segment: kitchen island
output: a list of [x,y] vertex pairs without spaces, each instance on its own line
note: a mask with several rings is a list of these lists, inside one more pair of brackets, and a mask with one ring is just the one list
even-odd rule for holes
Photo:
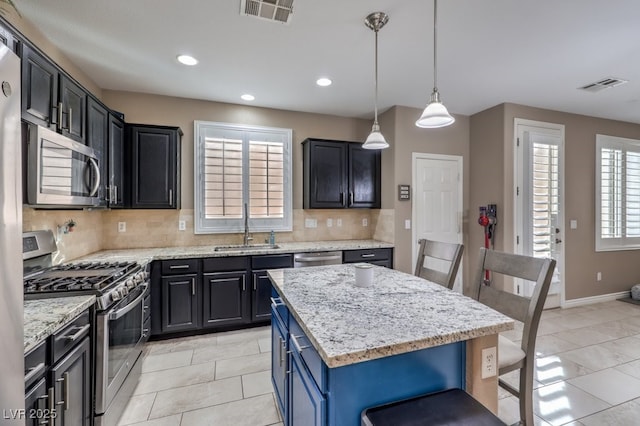
[[445,389],[463,388],[494,411],[497,406],[496,358],[493,363],[494,373],[482,379],[479,366],[482,349],[497,347],[497,334],[513,328],[513,320],[467,297],[409,274],[375,266],[373,284],[369,287],[355,287],[355,265],[336,265],[297,269],[272,270],[268,272],[274,288],[274,298],[272,306],[272,378],[278,403],[286,425],[360,425],[360,412],[369,407]]

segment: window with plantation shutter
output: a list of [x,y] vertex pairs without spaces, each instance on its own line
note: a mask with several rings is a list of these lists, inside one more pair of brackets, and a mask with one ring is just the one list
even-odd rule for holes
[[292,227],[291,150],[291,129],[284,129],[195,121],[195,168],[195,233],[223,233],[244,231],[244,217],[246,204],[250,231],[290,231]]
[[629,139],[597,134],[596,139],[596,251],[640,249],[640,140]]

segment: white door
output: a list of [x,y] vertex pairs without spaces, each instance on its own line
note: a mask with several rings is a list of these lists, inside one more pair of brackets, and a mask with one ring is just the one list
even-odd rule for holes
[[[462,243],[462,213],[463,209],[462,192],[462,157],[430,154],[413,153],[412,178],[413,192],[413,209],[412,213],[413,231],[412,235],[413,251],[413,259],[411,264],[415,266],[417,255],[417,241],[422,238],[453,243]],[[449,266],[444,262],[439,263],[432,260],[429,267],[446,271]],[[454,290],[462,292],[462,269],[460,267]]]
[[[564,299],[563,260],[563,246],[562,242],[564,233],[563,196],[563,160],[564,126],[555,124],[515,119],[516,145],[516,167],[517,171],[516,188],[516,252],[536,257],[554,258],[557,263],[545,308],[559,307]],[[530,296],[533,291],[533,282],[517,281],[514,289],[516,293]]]

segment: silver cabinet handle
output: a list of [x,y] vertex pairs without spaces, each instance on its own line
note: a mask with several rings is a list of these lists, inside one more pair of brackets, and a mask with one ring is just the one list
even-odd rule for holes
[[119,202],[118,201],[118,186],[114,186],[115,193],[114,197],[115,199],[115,203]]
[[195,278],[192,278],[191,281],[192,291],[192,295],[196,296],[196,291]]
[[64,340],[65,339],[72,342],[76,340],[86,332],[90,329],[91,325],[90,324],[86,324],[86,325],[82,327],[74,334],[70,336],[64,336]]
[[55,399],[55,387],[53,386],[48,389],[47,397],[48,399],[48,404],[49,412],[51,413],[55,413],[56,406]]
[[169,204],[172,205],[173,203],[173,190],[171,189],[169,189]]
[[282,367],[282,339],[279,335],[278,337],[278,341],[279,340],[278,344],[278,348],[279,354],[278,353],[279,361],[279,366]]
[[72,123],[72,108],[69,108],[68,119],[68,127],[67,127],[69,131],[71,131]]
[[70,383],[69,377],[70,379],[70,374],[67,370],[67,372],[63,373],[63,388],[64,402],[63,406],[65,410],[69,410],[70,406]]
[[349,195],[350,200],[349,204],[351,207],[354,203],[354,193],[352,192],[350,192]]
[[245,277],[243,274],[242,279],[242,290],[243,292],[246,291],[246,286]]
[[281,298],[280,297],[276,298],[271,297],[270,300],[271,300],[271,304],[275,307],[279,306],[284,305],[284,304]]
[[361,257],[364,258],[368,258],[375,257],[375,254],[371,253],[369,254],[362,254]]
[[45,370],[45,363],[39,363],[38,365],[34,367],[29,369],[28,373],[25,376],[25,384],[29,381],[34,377],[35,377],[43,371]]
[[187,265],[171,265],[168,267],[172,270],[177,269],[187,269],[191,266]]
[[305,337],[303,335],[297,336],[296,336],[292,334],[290,336],[293,344],[298,352],[300,353],[303,351],[302,350],[310,348],[310,346],[300,346],[297,340],[297,338]]
[[62,130],[63,128],[62,122],[63,112],[63,106],[62,102],[59,102],[58,105],[57,116],[58,114],[58,121],[57,123],[58,129]]

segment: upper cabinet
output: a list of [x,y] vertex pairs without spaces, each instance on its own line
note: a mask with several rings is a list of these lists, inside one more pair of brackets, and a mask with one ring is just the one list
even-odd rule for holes
[[361,143],[314,139],[306,139],[303,143],[303,190],[304,194],[303,207],[309,209],[332,208],[380,208],[381,154],[379,150],[364,150]]
[[22,48],[22,118],[32,123],[49,128],[65,135],[78,142],[86,143],[86,124],[87,92],[67,76],[50,60],[42,55],[27,43],[23,43]]
[[87,145],[97,151],[99,156],[100,185],[98,189],[98,195],[100,199],[100,206],[107,206],[109,202],[108,185],[108,135],[109,113],[107,109],[93,97],[89,97],[87,104]]
[[108,192],[109,206],[112,208],[122,208],[129,204],[129,189],[127,185],[126,173],[127,159],[125,143],[125,124],[123,118],[119,115],[109,111],[108,124],[108,175],[106,179],[105,178]]
[[9,47],[13,52],[18,53],[18,45],[19,45],[18,41],[11,31],[4,27],[5,26],[0,25],[0,43],[1,43]]
[[127,140],[131,150],[131,208],[178,209],[180,205],[180,144],[182,132],[179,128],[136,124],[127,124]]

